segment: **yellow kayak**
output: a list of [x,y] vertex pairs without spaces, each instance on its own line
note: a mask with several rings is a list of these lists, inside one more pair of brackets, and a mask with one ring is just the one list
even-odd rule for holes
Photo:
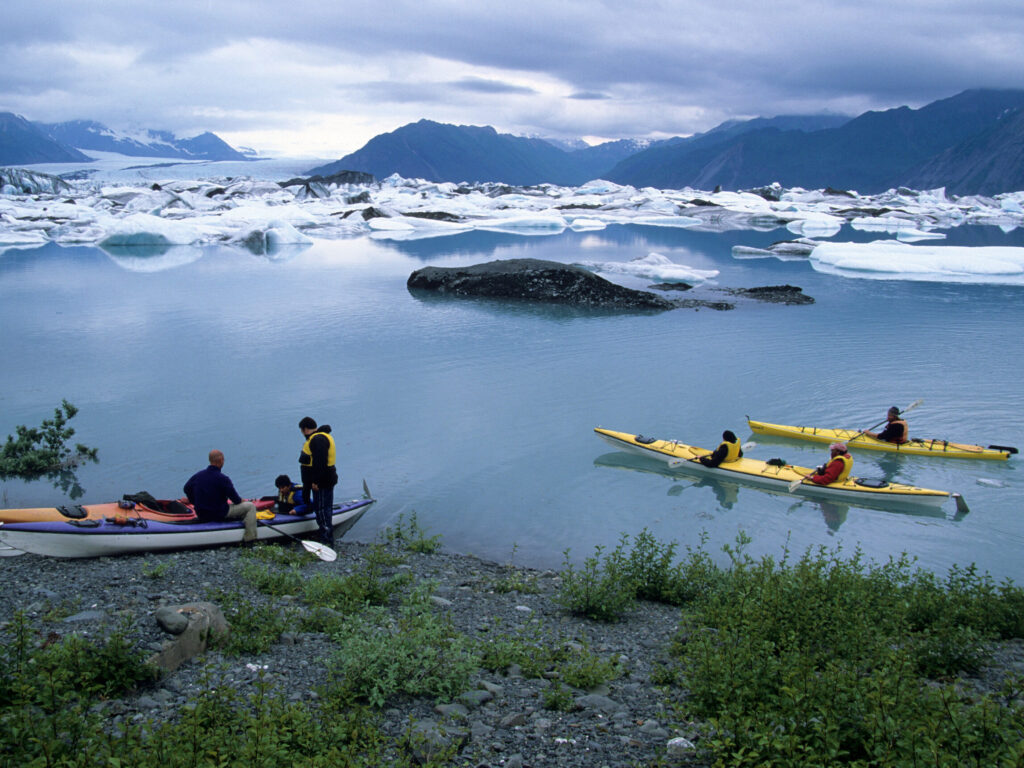
[[714,467],[707,467],[698,461],[699,457],[711,454],[710,450],[689,445],[676,440],[665,440],[595,427],[595,432],[603,439],[620,450],[664,461],[672,468],[689,473],[720,477],[778,493],[827,498],[878,507],[917,505],[938,506],[953,497],[959,510],[966,512],[967,508],[960,494],[902,484],[852,477],[844,481],[825,485],[818,485],[805,479],[790,492],[791,484],[813,473],[813,469],[787,464],[780,460],[767,462],[746,457]]
[[1013,447],[993,445],[986,447],[943,440],[912,438],[908,443],[898,444],[878,440],[850,429],[836,429],[782,425],[753,420],[748,417],[748,425],[753,433],[824,443],[845,442],[850,449],[865,449],[920,456],[998,460],[1005,460],[1019,451]]

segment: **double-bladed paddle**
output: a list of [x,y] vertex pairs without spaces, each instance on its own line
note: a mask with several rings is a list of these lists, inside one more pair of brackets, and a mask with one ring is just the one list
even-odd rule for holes
[[271,524],[265,520],[258,520],[257,522],[274,530],[283,536],[297,542],[302,545],[304,549],[313,554],[323,561],[332,562],[336,560],[338,556],[336,551],[325,545],[320,543],[304,540],[290,534],[280,528]]
[[[848,444],[884,423],[888,420],[888,415],[886,418],[874,425],[866,429],[859,432],[845,442]],[[788,485],[788,492],[793,493],[804,481],[812,475],[802,475]],[[918,399],[899,412],[901,416],[911,411],[923,403],[923,399]]]

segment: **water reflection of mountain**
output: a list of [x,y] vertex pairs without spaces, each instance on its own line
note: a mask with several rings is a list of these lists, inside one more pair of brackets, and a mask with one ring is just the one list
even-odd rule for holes
[[[946,513],[940,509],[920,507],[911,508],[886,505],[873,506],[868,504],[850,505],[827,500],[807,498],[796,498],[789,494],[712,477],[702,476],[697,480],[681,485],[672,485],[667,494],[673,496],[679,495],[687,488],[711,488],[721,509],[731,510],[739,500],[741,487],[744,494],[754,491],[795,500],[788,511],[792,512],[805,507],[820,510],[827,528],[836,532],[846,519],[850,509],[860,507],[909,516],[948,520]],[[662,462],[629,453],[615,452],[599,456],[594,461],[595,466],[601,466],[660,475],[675,480],[691,477],[686,471],[685,464],[673,470]],[[957,514],[950,519],[956,520],[962,519],[963,515]]]

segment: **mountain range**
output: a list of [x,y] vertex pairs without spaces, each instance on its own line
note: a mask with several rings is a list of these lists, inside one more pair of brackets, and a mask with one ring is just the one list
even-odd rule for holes
[[0,165],[26,165],[36,163],[87,162],[92,159],[79,150],[109,152],[131,156],[169,158],[188,160],[246,160],[247,156],[233,148],[213,133],[207,132],[191,138],[178,138],[166,131],[144,130],[134,135],[115,131],[98,122],[79,120],[57,123],[35,123],[9,112],[0,112]]
[[976,89],[914,109],[905,106],[884,111],[872,111],[853,118],[831,115],[774,117],[724,123],[706,133],[649,143],[623,140],[572,151],[540,139],[501,134],[489,127],[446,125],[422,119],[372,139],[360,150],[308,172],[326,176],[344,169],[367,172],[381,178],[392,174],[441,182],[488,181],[522,185],[542,183],[577,185],[596,178],[639,187],[746,189],[778,182],[786,187],[854,189],[862,193],[875,193],[899,186],[930,188],[944,186],[954,194],[992,194],[1024,188],[1024,90],[990,90]]

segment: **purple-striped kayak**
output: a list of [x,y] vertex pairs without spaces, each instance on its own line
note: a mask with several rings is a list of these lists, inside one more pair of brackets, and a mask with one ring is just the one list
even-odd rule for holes
[[[32,522],[0,523],[0,543],[18,550],[40,555],[64,558],[79,558],[212,547],[242,542],[244,527],[242,520],[203,523],[195,521],[168,522],[130,518],[126,524],[119,524],[112,518],[73,520],[47,520]],[[296,515],[277,513],[273,519],[258,520],[258,540],[272,540],[288,534],[292,536],[318,531],[314,514]],[[333,514],[335,537],[343,536],[375,502],[371,497],[335,504]]]

